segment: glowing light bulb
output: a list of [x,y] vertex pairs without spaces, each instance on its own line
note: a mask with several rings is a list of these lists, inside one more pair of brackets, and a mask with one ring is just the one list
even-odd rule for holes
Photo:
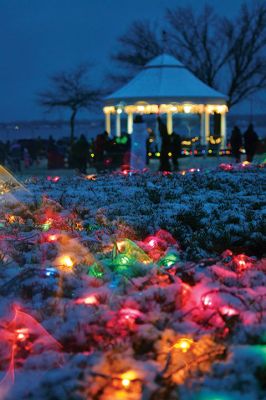
[[98,302],[97,298],[93,295],[86,297],[83,302],[85,303],[83,304],[90,305],[97,304]]
[[119,262],[120,260],[120,263],[124,265],[128,264],[129,260],[129,257],[125,256],[121,256]]
[[228,306],[224,306],[220,308],[220,312],[224,315],[231,316],[237,315],[238,314],[237,310],[236,310],[233,308]]
[[42,226],[43,231],[47,231],[49,230],[51,226],[53,221],[52,220],[51,218],[48,218]]
[[95,295],[91,294],[93,295],[90,295],[86,297],[78,299],[74,302],[77,304],[94,305],[98,304],[98,301]]
[[246,266],[246,262],[243,260],[239,260],[238,264],[239,264],[240,267],[244,268]]
[[159,263],[160,266],[164,266],[169,268],[171,267],[180,260],[180,257],[176,254],[171,254],[171,253],[167,255],[160,260]]
[[230,164],[222,163],[221,165],[220,163],[220,167],[219,165],[220,169],[221,169],[225,171],[231,171],[233,168],[234,167]]
[[17,338],[19,341],[24,341],[25,340],[25,336],[24,333],[18,333]]
[[17,339],[19,342],[23,342],[27,339],[28,335],[28,330],[24,328],[20,328],[22,329],[17,329],[16,331]]
[[58,236],[54,234],[53,235],[49,235],[48,237],[48,241],[51,242],[55,242],[57,240]]
[[151,239],[148,241],[148,245],[151,247],[155,247],[156,245],[156,240],[155,239]]
[[49,267],[45,268],[46,269],[40,271],[40,276],[43,277],[51,277],[55,278],[59,276],[59,274],[57,270],[58,269],[56,269],[52,267]]
[[71,256],[66,255],[64,256],[59,257],[59,258],[58,262],[59,266],[63,266],[65,267],[72,268],[74,264],[71,258],[69,257]]
[[127,308],[125,308],[120,310],[120,315],[124,318],[122,319],[129,320],[134,320],[139,317],[141,316],[141,312],[135,309]]
[[221,114],[227,111],[227,107],[223,105],[219,105],[221,106],[217,106],[217,113]]
[[55,183],[59,181],[60,179],[60,177],[58,176],[53,177],[49,176],[47,178],[48,181],[51,181]]
[[184,105],[184,112],[186,113],[190,113],[192,108],[192,106],[190,105]]
[[95,262],[95,263],[90,266],[88,270],[88,275],[92,277],[97,278],[99,279],[103,277],[104,273],[102,267]]
[[130,385],[130,380],[128,379],[122,379],[122,385],[126,388],[128,388]]
[[121,375],[121,381],[122,385],[125,389],[129,388],[129,387],[133,380],[137,379],[137,373],[133,370],[129,370]]
[[90,180],[95,181],[97,177],[95,174],[89,174],[91,175],[87,175],[85,178],[88,180]]
[[211,307],[213,305],[212,298],[208,295],[202,297],[202,302],[205,307]]
[[125,241],[123,240],[119,241],[116,242],[117,248],[119,252],[123,251],[123,250],[125,246]]
[[250,258],[244,254],[240,254],[236,256],[234,256],[233,260],[236,265],[239,272],[245,271],[247,269],[252,266],[252,263]]
[[180,350],[181,351],[185,353],[189,350],[193,343],[194,343],[193,340],[186,338],[180,338],[174,345],[173,347]]
[[13,223],[16,221],[16,217],[13,215],[8,215],[7,217],[7,221],[12,224]]

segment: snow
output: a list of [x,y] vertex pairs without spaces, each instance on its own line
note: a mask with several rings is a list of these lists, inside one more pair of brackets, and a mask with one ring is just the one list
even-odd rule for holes
[[[0,266],[0,400],[103,399],[175,399],[188,400],[265,399],[266,323],[266,260],[262,257],[265,246],[265,228],[262,216],[266,209],[265,194],[265,169],[252,167],[225,172],[220,170],[168,175],[146,173],[102,175],[97,176],[95,181],[88,180],[85,176],[63,177],[56,181],[39,178],[28,179],[25,188],[20,187],[1,197]],[[15,379],[13,383],[11,376],[13,348]],[[63,265],[66,255],[72,264]],[[186,338],[186,347],[178,346]]]

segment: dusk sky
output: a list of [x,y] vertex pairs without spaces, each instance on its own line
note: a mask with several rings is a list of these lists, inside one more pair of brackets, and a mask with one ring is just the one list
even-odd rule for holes
[[[159,22],[160,16],[164,14],[166,7],[192,4],[195,8],[200,7],[206,2],[202,0],[135,0],[131,1],[125,0],[0,0],[0,46],[1,50],[0,79],[1,94],[0,99],[0,122],[19,120],[26,120],[56,117],[63,118],[64,114],[59,112],[50,116],[45,115],[42,109],[36,105],[35,97],[37,92],[47,87],[48,82],[47,77],[53,73],[68,69],[84,62],[92,60],[95,64],[93,80],[95,84],[104,85],[104,77],[107,70],[111,70],[110,55],[115,49],[117,37],[123,34],[133,20],[141,18],[151,19]],[[236,14],[242,0],[213,0],[209,2],[221,13],[225,15]]]

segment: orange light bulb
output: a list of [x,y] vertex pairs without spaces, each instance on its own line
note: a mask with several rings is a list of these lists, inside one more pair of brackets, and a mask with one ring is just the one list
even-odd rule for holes
[[136,371],[132,370],[129,370],[121,375],[121,380],[122,386],[126,389],[128,389],[131,384],[133,380],[137,379],[138,376],[137,375]]
[[66,255],[59,257],[57,261],[57,265],[62,267],[72,268],[74,265],[74,264],[70,256]]
[[122,385],[126,388],[128,388],[130,385],[130,380],[128,379],[123,379],[122,381]]
[[174,345],[173,347],[180,350],[185,353],[189,350],[193,343],[193,340],[186,338],[180,338]]

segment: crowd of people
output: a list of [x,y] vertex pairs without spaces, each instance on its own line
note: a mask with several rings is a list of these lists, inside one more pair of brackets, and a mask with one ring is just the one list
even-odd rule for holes
[[[142,121],[141,115],[135,121],[133,134],[122,133],[120,137],[112,138],[106,131],[97,135],[95,139],[87,140],[84,134],[82,135],[72,143],[67,139],[54,140],[51,136],[49,139],[23,139],[5,143],[0,141],[0,165],[4,165],[16,172],[20,172],[22,168],[25,169],[39,164],[41,159],[46,159],[48,169],[53,169],[72,168],[76,169],[81,173],[85,174],[88,166],[96,167],[97,172],[121,168],[126,169],[140,169],[147,166],[154,155],[159,159],[159,171],[165,171],[178,170],[179,165],[178,161],[181,156],[182,147],[180,135],[174,132],[169,135],[165,124],[161,117],[157,117],[158,135]],[[254,130],[253,126],[251,123],[246,131],[242,136],[240,129],[236,125],[233,130],[230,141],[232,155],[238,163],[241,161],[241,151],[244,146],[247,161],[252,162],[258,146],[258,136]]]
[[238,126],[234,126],[231,137],[230,141],[232,154],[238,164],[241,162],[241,148],[244,147],[246,155],[246,161],[252,162],[258,146],[259,141],[257,133],[254,130],[253,124],[250,124],[242,136],[241,131]]

